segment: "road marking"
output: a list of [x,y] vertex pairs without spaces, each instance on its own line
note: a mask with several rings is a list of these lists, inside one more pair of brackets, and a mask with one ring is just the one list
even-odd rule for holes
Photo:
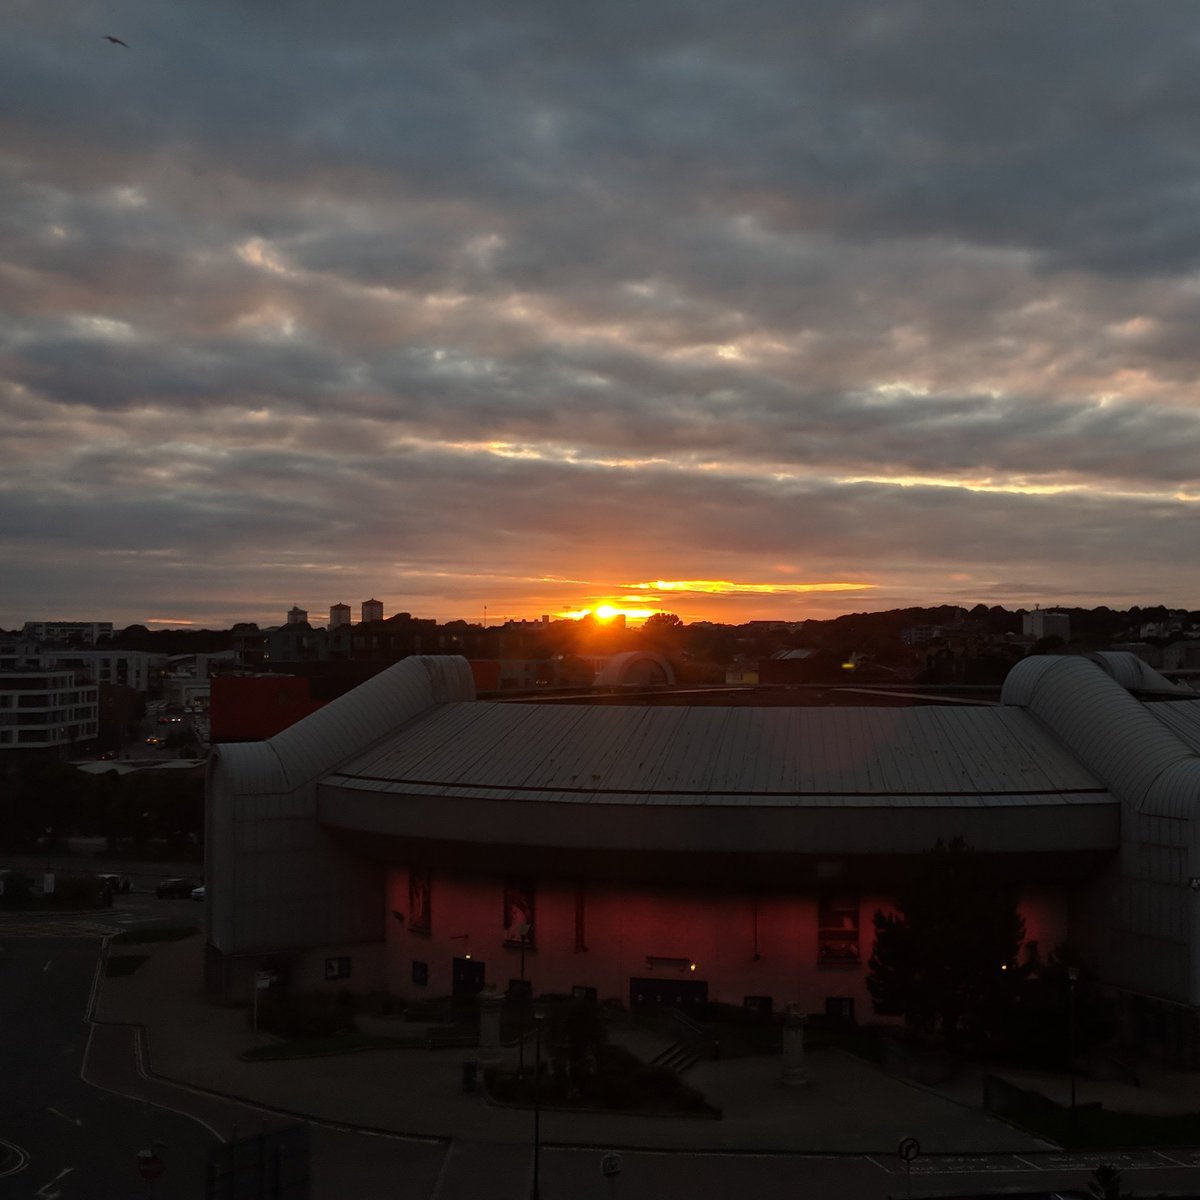
[[43,972],[47,972],[51,965],[52,960],[48,959],[45,964],[43,968]]
[[43,1200],[55,1200],[62,1195],[61,1191],[49,1191],[60,1179],[71,1173],[74,1169],[70,1167],[64,1167],[55,1178],[39,1188],[35,1195]]
[[77,1126],[82,1127],[83,1123],[81,1119],[73,1118],[53,1107],[48,1107],[47,1111]]
[[0,1139],[0,1146],[6,1147],[16,1158],[16,1163],[0,1172],[0,1179],[21,1172],[29,1163],[29,1155],[24,1149],[4,1139]]
[[[132,1094],[89,1079],[87,1074],[88,1062],[93,1037],[98,1026],[91,1021],[86,1045],[80,1069],[80,1077],[83,1082],[91,1087],[191,1119],[202,1126],[211,1133],[218,1142],[226,1143],[229,1139],[205,1120],[192,1112],[150,1099],[144,1095]],[[154,1080],[143,1071],[139,1042],[140,1028],[134,1026],[132,1030],[135,1041],[135,1071],[147,1082],[163,1083],[168,1087],[181,1087],[173,1082]],[[242,1103],[219,1095],[217,1098],[230,1103]]]

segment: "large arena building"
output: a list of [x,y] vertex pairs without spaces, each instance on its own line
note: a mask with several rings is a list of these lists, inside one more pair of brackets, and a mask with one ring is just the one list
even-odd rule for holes
[[207,840],[209,982],[223,996],[246,996],[256,971],[273,970],[301,988],[385,989],[400,996],[464,993],[521,980],[536,993],[574,991],[643,1005],[709,1000],[778,1008],[789,1001],[842,1018],[870,1018],[865,982],[876,910],[889,908],[897,881],[936,840],[959,837],[994,861],[1019,890],[1027,937],[1049,953],[1069,937],[1114,991],[1142,1048],[1200,1066],[1200,699],[1125,654],[1028,658],[1012,669],[998,705],[832,708],[668,707],[477,701],[467,661],[450,657],[409,657],[266,742],[218,746],[210,764]]

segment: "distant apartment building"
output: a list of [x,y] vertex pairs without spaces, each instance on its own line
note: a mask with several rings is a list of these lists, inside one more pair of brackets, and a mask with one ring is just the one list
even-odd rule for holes
[[1070,641],[1070,619],[1067,614],[1048,610],[1037,609],[1024,614],[1022,620],[1022,635],[1040,638],[1056,636],[1062,638],[1064,642]]
[[352,617],[352,608],[348,605],[341,602],[330,607],[328,628],[335,629],[350,625]]
[[102,637],[111,637],[114,631],[113,622],[90,622],[62,621],[34,622],[24,623],[22,634],[26,639],[42,643],[93,645]]
[[361,603],[361,619],[362,623],[382,621],[384,616],[383,603],[375,599],[371,599]]
[[946,627],[942,625],[921,624],[902,628],[901,633],[901,640],[904,645],[911,646],[924,645],[928,643],[945,637],[947,632]]
[[80,680],[88,680],[95,683],[127,686],[139,693],[146,693],[157,687],[161,671],[167,660],[167,656],[143,651],[113,650],[62,650],[43,652],[39,657],[41,665],[50,668],[74,670]]
[[98,733],[98,687],[94,684],[77,682],[75,672],[68,670],[27,670],[0,673],[0,750],[42,750],[67,749],[76,744],[95,740]]
[[27,641],[14,641],[0,644],[0,672],[19,670],[73,670],[78,681],[128,687],[139,693],[146,693],[157,687],[161,670],[168,659],[166,655],[126,650],[58,647]]
[[289,626],[308,622],[308,611],[297,606],[293,606],[288,612],[286,618],[286,622]]

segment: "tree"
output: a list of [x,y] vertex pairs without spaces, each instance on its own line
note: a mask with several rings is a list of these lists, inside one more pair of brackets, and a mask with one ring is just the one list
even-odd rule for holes
[[940,840],[925,854],[909,881],[899,891],[895,912],[874,914],[875,940],[867,983],[877,1014],[902,1016],[913,1033],[938,1036],[955,1043],[965,1031],[976,1032],[1002,996],[1012,990],[1023,971],[1018,961],[1025,929],[1013,890],[997,877],[992,866],[957,837],[947,844]]
[[1122,1190],[1121,1173],[1114,1165],[1103,1163],[1094,1169],[1088,1188],[1088,1196],[1095,1200],[1131,1200],[1132,1194]]
[[649,633],[657,633],[677,630],[682,628],[684,622],[677,614],[666,612],[655,612],[646,619],[643,625],[643,630]]

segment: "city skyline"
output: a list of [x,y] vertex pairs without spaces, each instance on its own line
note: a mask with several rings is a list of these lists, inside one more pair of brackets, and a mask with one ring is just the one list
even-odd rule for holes
[[0,51],[6,150],[0,158],[0,544],[9,567],[0,594],[0,626],[94,612],[121,625],[276,623],[294,602],[318,612],[368,596],[436,620],[557,616],[597,605],[734,623],[936,604],[1193,606],[1200,578],[1200,417],[1197,400],[1200,229],[1194,59],[1200,12],[1100,3],[995,6],[649,3],[636,8],[464,3],[419,13],[361,0],[335,10],[304,0],[266,10],[81,1],[68,7],[18,6]]

